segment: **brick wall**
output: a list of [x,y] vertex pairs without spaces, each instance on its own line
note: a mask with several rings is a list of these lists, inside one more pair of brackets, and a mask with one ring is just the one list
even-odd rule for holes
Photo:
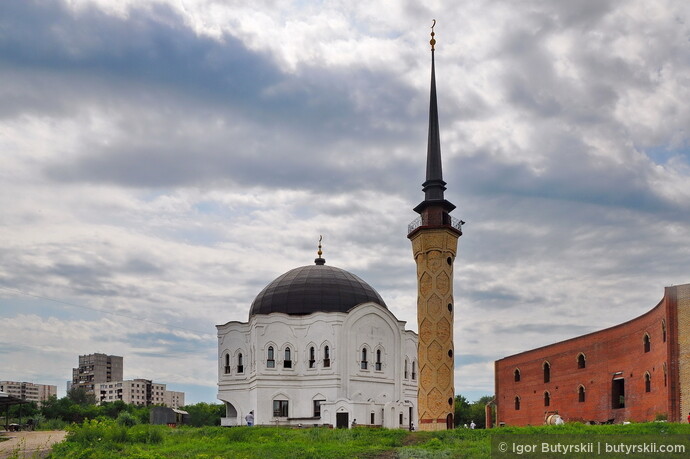
[[[671,376],[669,372],[669,353],[673,346],[668,330],[669,300],[669,288],[664,299],[648,313],[617,326],[504,358],[495,362],[495,378],[498,421],[511,425],[543,425],[546,412],[557,412],[567,421],[592,421],[601,422],[613,419],[617,422],[654,420],[657,414],[671,415]],[[679,316],[685,325],[679,327],[685,362],[680,367],[682,381],[690,381],[690,294],[690,284],[683,286],[684,298]],[[614,383],[614,379],[623,379],[624,393],[624,407],[614,408]],[[690,402],[690,384],[681,385],[684,400]],[[550,382],[544,382],[544,362],[550,364]],[[585,368],[578,368],[578,357],[581,353],[585,357]],[[650,350],[645,352],[644,339],[646,333],[650,339]],[[584,388],[584,402],[579,401],[579,386]],[[550,395],[549,407],[544,405],[544,392]],[[520,372],[520,381],[515,381],[514,372],[518,368]],[[519,409],[515,409],[515,396],[520,400]],[[647,373],[650,379],[648,393],[645,378]],[[686,404],[682,409],[690,412],[690,403]],[[663,328],[667,328],[665,341]]]
[[690,413],[690,284],[679,286],[671,287],[666,290],[673,290],[667,294],[673,295],[677,309],[677,315],[678,343],[677,347],[678,357],[679,390],[680,398],[680,420],[687,422],[687,418]]

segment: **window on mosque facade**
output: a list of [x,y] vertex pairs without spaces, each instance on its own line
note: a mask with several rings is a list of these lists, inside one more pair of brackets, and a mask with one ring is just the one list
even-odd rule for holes
[[404,379],[408,379],[408,367],[409,363],[407,359],[405,359],[404,368]]
[[288,417],[288,400],[273,400],[273,417]]
[[416,361],[414,361],[412,362],[411,371],[411,376],[412,380],[416,380]]
[[274,349],[272,346],[269,346],[267,353],[267,368],[275,368]]
[[363,348],[361,352],[361,361],[360,363],[361,369],[365,370],[368,368],[367,353],[367,349],[365,348]]
[[644,351],[645,353],[650,352],[651,348],[651,344],[649,335],[647,334],[645,334],[643,339],[644,347]]
[[378,349],[376,351],[376,356],[375,369],[376,371],[380,371],[382,370],[381,351],[382,350]]
[[239,373],[243,373],[243,354],[241,353],[238,354],[237,365],[237,372]]
[[314,368],[315,366],[315,349],[314,347],[310,347],[309,354],[309,364],[308,362],[309,368]]
[[316,417],[320,417],[321,415],[321,403],[327,401],[325,400],[314,400],[313,403],[313,416]]
[[291,351],[290,347],[286,347],[286,348],[284,352],[284,358],[283,367],[286,368],[292,368]]
[[224,373],[226,374],[230,374],[231,370],[230,363],[230,357],[229,353],[227,354],[225,354],[225,358]]
[[323,366],[326,368],[330,367],[331,360],[330,357],[330,351],[329,346],[325,346],[324,349],[324,355]]

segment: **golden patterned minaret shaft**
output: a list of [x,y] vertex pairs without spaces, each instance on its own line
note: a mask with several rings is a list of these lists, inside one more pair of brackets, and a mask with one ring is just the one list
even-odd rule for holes
[[426,180],[423,184],[425,200],[414,209],[421,216],[410,225],[408,237],[412,241],[413,253],[417,267],[418,291],[417,308],[419,337],[418,346],[418,425],[420,430],[443,430],[453,427],[454,403],[454,356],[453,333],[454,314],[453,281],[453,267],[456,255],[458,238],[462,235],[461,227],[464,222],[455,219],[448,214],[456,207],[444,198],[445,184],[442,177],[442,169],[435,78],[434,47],[436,43],[432,25],[432,64]]

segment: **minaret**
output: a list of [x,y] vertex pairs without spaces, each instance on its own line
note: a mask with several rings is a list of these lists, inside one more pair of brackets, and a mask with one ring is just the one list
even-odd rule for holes
[[453,270],[458,238],[462,235],[461,222],[448,214],[456,207],[444,198],[445,185],[443,181],[435,77],[434,52],[435,42],[433,28],[435,24],[435,19],[431,34],[431,80],[426,180],[423,184],[425,199],[413,209],[421,215],[408,226],[408,237],[411,241],[417,268],[418,289],[417,310],[419,338],[418,349],[418,426],[420,430],[443,430],[453,427],[454,399],[454,357],[453,334],[454,313],[453,284]]

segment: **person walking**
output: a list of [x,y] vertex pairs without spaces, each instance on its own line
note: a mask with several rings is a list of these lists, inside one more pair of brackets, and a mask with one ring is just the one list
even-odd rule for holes
[[472,420],[470,424],[470,429],[475,429],[476,425],[473,420]]
[[254,425],[254,419],[253,410],[246,415],[245,419],[247,423],[247,426],[251,426],[250,427]]

